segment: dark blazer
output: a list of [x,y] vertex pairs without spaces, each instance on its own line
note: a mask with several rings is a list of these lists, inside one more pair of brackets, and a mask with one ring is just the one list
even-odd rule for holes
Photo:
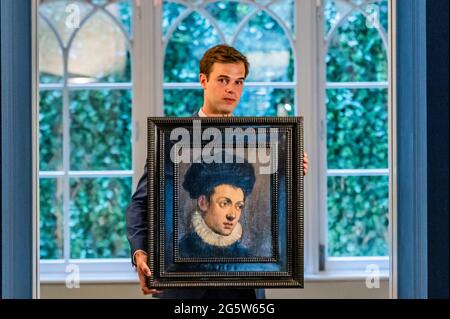
[[[144,168],[144,172],[138,183],[135,193],[132,196],[131,201],[126,211],[126,227],[127,237],[130,244],[132,258],[137,250],[147,251],[147,234],[148,230],[147,225],[147,164]],[[165,299],[256,299],[265,299],[265,289],[214,289],[192,288],[186,289],[166,289],[156,296]],[[198,113],[194,113],[192,117],[199,117]]]

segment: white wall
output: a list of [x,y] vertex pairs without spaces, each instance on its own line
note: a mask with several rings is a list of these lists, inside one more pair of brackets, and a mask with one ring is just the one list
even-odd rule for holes
[[[389,298],[389,285],[388,280],[380,280],[380,288],[367,289],[365,284],[365,280],[361,280],[343,281],[345,280],[335,281],[305,281],[305,289],[266,289],[267,298],[275,298],[273,299],[284,298],[289,299],[293,298],[304,299],[315,298],[319,299],[338,298],[349,298],[353,299],[362,298]],[[85,284],[81,283],[79,288],[69,289],[65,287],[65,284],[41,284],[41,298],[45,299],[74,298],[85,298],[89,299],[102,298],[152,298],[141,294],[139,285],[136,283],[112,284]]]

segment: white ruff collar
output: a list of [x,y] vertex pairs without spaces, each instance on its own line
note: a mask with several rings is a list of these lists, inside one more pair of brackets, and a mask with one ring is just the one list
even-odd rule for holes
[[242,227],[240,223],[237,223],[230,235],[226,236],[215,233],[214,231],[210,229],[199,212],[195,211],[192,217],[192,224],[195,231],[204,242],[210,245],[221,247],[226,247],[232,245],[242,237]]

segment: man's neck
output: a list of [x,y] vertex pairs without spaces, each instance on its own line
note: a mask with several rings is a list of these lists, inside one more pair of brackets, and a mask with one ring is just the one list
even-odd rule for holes
[[212,111],[208,110],[203,106],[202,106],[199,111],[199,116],[202,117],[231,117],[232,115],[232,113],[215,113]]

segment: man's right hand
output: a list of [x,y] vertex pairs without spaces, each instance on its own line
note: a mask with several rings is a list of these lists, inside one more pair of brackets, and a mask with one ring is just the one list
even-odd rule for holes
[[141,286],[142,293],[145,295],[153,294],[157,294],[161,292],[160,290],[153,289],[149,289],[146,284],[146,277],[150,277],[151,276],[151,272],[149,266],[148,268],[147,262],[148,256],[144,252],[138,251],[135,255],[135,261],[138,274]]

